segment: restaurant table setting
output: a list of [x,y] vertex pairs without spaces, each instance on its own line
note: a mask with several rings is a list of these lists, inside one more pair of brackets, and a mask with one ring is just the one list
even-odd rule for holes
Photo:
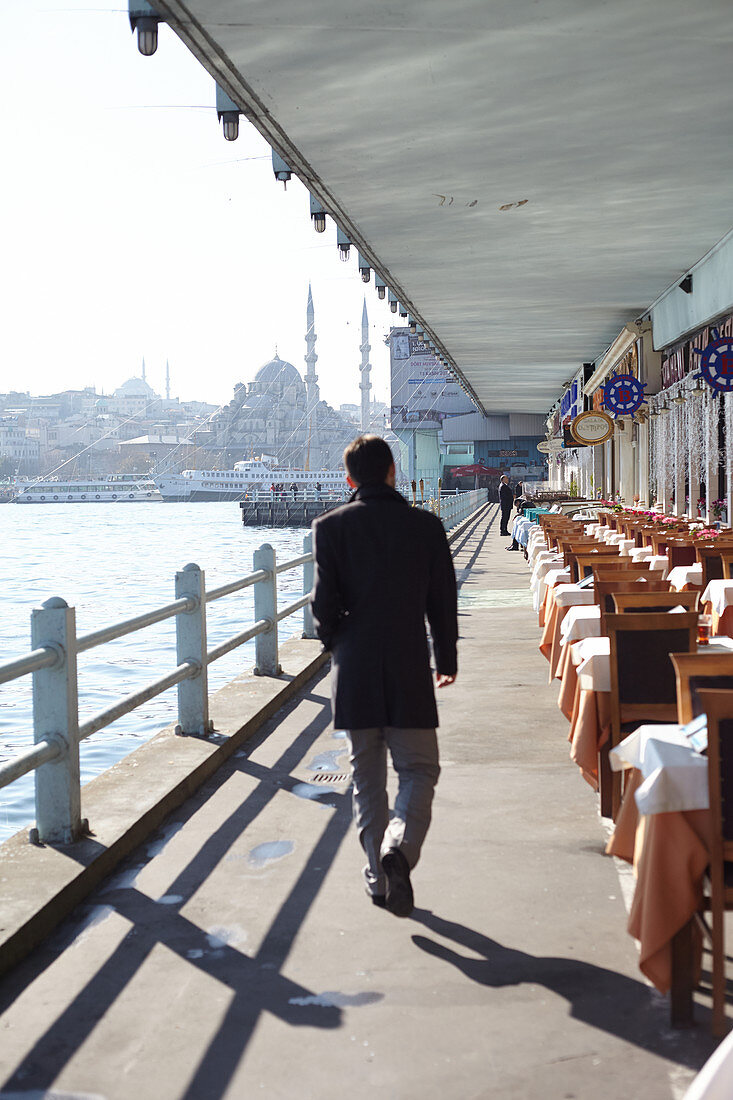
[[[606,851],[634,865],[636,886],[628,923],[628,933],[640,942],[640,969],[663,994],[669,990],[672,977],[672,939],[687,925],[701,904],[703,875],[708,865],[712,826],[708,800],[707,758],[697,753],[686,736],[685,728],[674,724],[660,724],[640,726],[608,754],[613,770],[631,769],[619,817]],[[700,940],[693,943],[699,958]]]
[[560,628],[569,609],[575,607],[588,607],[595,604],[595,595],[592,588],[584,588],[574,583],[559,583],[547,592],[545,607],[545,622],[539,648],[550,664],[550,683],[558,672],[558,663],[561,658],[561,637]]
[[705,612],[712,616],[712,634],[733,637],[733,580],[713,580],[707,586],[701,596],[701,604]]
[[546,606],[548,594],[556,584],[572,582],[571,570],[562,566],[562,557],[555,562],[549,562],[537,567],[535,571],[538,575],[535,588],[533,579],[533,605],[539,616],[539,625],[543,627],[546,620]]
[[[633,864],[637,883],[627,929],[640,943],[640,970],[663,993],[669,990],[674,976],[676,990],[689,989],[691,975],[676,961],[673,975],[673,941],[698,949],[692,919],[700,905],[703,876],[709,862],[711,815],[708,806],[707,760],[688,739],[689,730],[672,723],[643,724],[608,753],[612,769],[627,772],[624,795],[607,851]],[[599,752],[611,736],[611,693],[610,638],[600,635],[601,613],[592,588],[572,583],[569,570],[561,568],[561,558],[544,549],[544,530],[531,543],[534,600],[543,630],[540,648],[550,664],[550,678],[560,679],[558,706],[569,722],[570,755],[589,785],[599,790]],[[622,533],[596,522],[587,524],[584,530],[598,541],[614,545],[633,562],[649,562],[650,570],[669,578],[672,591],[688,591],[702,588],[702,564],[669,568],[668,555],[654,554],[652,547],[638,547]],[[708,583],[702,596],[705,611],[712,616],[713,641],[697,646],[698,655],[733,652],[733,580]]]
[[670,570],[666,576],[669,581],[671,588],[676,591],[689,591],[702,587],[703,579],[703,568],[701,563],[696,563],[689,566],[678,566]]

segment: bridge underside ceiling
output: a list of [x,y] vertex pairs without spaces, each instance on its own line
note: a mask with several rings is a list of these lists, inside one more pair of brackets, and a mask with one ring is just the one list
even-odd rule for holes
[[156,7],[339,222],[449,356],[487,410],[545,411],[580,364],[600,356],[627,321],[635,318],[730,229],[733,168],[730,0],[611,0],[605,3],[571,0],[397,0],[389,5],[377,0],[160,0]]

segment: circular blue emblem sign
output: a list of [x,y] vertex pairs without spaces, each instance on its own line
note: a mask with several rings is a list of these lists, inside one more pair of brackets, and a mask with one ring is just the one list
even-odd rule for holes
[[644,404],[645,396],[644,392],[645,386],[636,377],[630,374],[620,374],[611,379],[604,387],[604,396],[603,405],[605,409],[616,417],[627,415],[633,415]]
[[729,337],[720,337],[718,329],[711,329],[713,340],[703,349],[693,349],[700,357],[700,371],[695,377],[704,380],[713,390],[715,394],[726,393],[733,391],[733,340]]

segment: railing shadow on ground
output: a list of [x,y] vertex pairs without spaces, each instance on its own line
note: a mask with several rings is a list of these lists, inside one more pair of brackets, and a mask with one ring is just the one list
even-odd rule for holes
[[[129,859],[90,904],[107,906],[132,925],[124,938],[0,1085],[0,1093],[50,1089],[78,1050],[91,1036],[97,1023],[125,991],[155,948],[164,945],[183,962],[225,986],[232,995],[222,1022],[207,1045],[181,1098],[216,1100],[224,1094],[263,1012],[271,1012],[289,1025],[323,1028],[341,1027],[343,1013],[338,1006],[319,1004],[316,994],[280,974],[297,935],[321,887],[351,823],[351,791],[340,792],[325,786],[319,804],[333,809],[298,878],[275,915],[256,953],[250,956],[224,942],[212,952],[209,933],[180,912],[210,876],[246,828],[253,823],[279,792],[290,790],[300,782],[289,777],[330,723],[330,705],[326,695],[317,694],[323,675],[310,688],[306,697],[321,709],[270,768],[258,764],[246,757],[233,757],[172,819],[184,825],[203,807],[230,775],[240,771],[258,779],[257,786],[203,843],[166,892],[180,901],[164,906],[134,887],[124,885],[125,869],[142,870],[140,853]],[[79,935],[79,921],[71,917],[48,942],[0,983],[0,1013],[10,1007]],[[245,748],[251,753],[302,699],[291,702]]]

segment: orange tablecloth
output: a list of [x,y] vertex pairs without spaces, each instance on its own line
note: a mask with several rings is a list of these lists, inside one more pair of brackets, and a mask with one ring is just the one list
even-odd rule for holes
[[582,690],[578,683],[577,670],[572,658],[572,644],[562,647],[557,673],[561,683],[557,706],[570,723],[568,736],[571,758],[580,769],[583,776],[594,790],[598,790],[598,753],[610,736],[610,693]]
[[[661,993],[667,993],[671,984],[672,961],[671,940],[693,917],[701,903],[703,875],[708,864],[711,835],[711,818],[709,810],[664,813],[640,817],[633,794],[641,781],[641,774],[634,769],[626,790],[614,833],[607,847],[607,851],[633,864],[637,882],[627,928],[630,935],[640,942],[640,969]],[[696,947],[699,953],[702,947],[698,940]]]

